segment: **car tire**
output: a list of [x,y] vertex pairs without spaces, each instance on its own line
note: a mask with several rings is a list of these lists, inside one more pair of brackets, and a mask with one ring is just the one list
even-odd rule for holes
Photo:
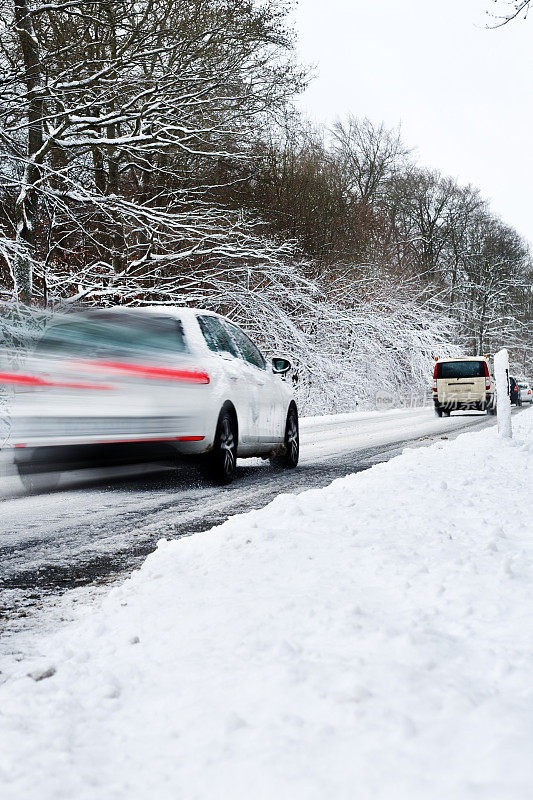
[[451,411],[452,410],[446,409],[442,412],[445,417],[450,417]]
[[288,412],[286,422],[284,440],[284,453],[271,459],[271,463],[275,466],[291,469],[295,468],[298,464],[299,458],[299,432],[298,413],[295,405],[291,405]]
[[218,485],[228,485],[233,481],[236,469],[237,441],[237,425],[234,415],[228,410],[223,410],[219,416],[212,451],[207,458],[207,471],[210,478]]
[[443,409],[439,406],[435,405],[435,413],[440,419],[443,415]]

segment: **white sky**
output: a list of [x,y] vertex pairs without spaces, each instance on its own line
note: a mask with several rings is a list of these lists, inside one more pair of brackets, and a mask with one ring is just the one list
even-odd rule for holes
[[298,37],[299,60],[314,66],[315,78],[298,104],[315,122],[329,122],[350,113],[395,127],[400,122],[405,145],[413,147],[420,166],[438,169],[464,183],[473,183],[491,203],[492,209],[533,244],[532,194],[533,190],[533,18],[517,21],[497,30],[486,30],[487,12],[496,9],[493,0],[300,0],[293,14]]

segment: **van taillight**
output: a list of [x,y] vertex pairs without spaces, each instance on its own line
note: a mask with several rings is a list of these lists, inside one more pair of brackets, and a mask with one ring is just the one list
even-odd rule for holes
[[433,377],[436,381],[437,377],[437,363],[436,363],[434,368],[434,372]]

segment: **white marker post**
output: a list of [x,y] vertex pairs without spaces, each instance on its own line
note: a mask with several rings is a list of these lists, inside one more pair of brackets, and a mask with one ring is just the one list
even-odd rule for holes
[[512,439],[511,405],[509,393],[509,363],[508,352],[505,348],[494,355],[494,366],[496,385],[498,430],[501,438],[508,439]]

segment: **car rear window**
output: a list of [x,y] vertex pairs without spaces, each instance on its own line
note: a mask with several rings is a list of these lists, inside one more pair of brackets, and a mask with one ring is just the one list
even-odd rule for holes
[[437,363],[437,378],[473,378],[485,376],[485,361],[453,361],[449,362]]
[[145,351],[169,353],[184,353],[188,351],[182,325],[180,320],[169,316],[134,313],[111,313],[99,312],[93,314],[54,324],[49,327],[37,345],[37,352],[59,355],[74,355],[84,357],[108,355],[127,355]]

